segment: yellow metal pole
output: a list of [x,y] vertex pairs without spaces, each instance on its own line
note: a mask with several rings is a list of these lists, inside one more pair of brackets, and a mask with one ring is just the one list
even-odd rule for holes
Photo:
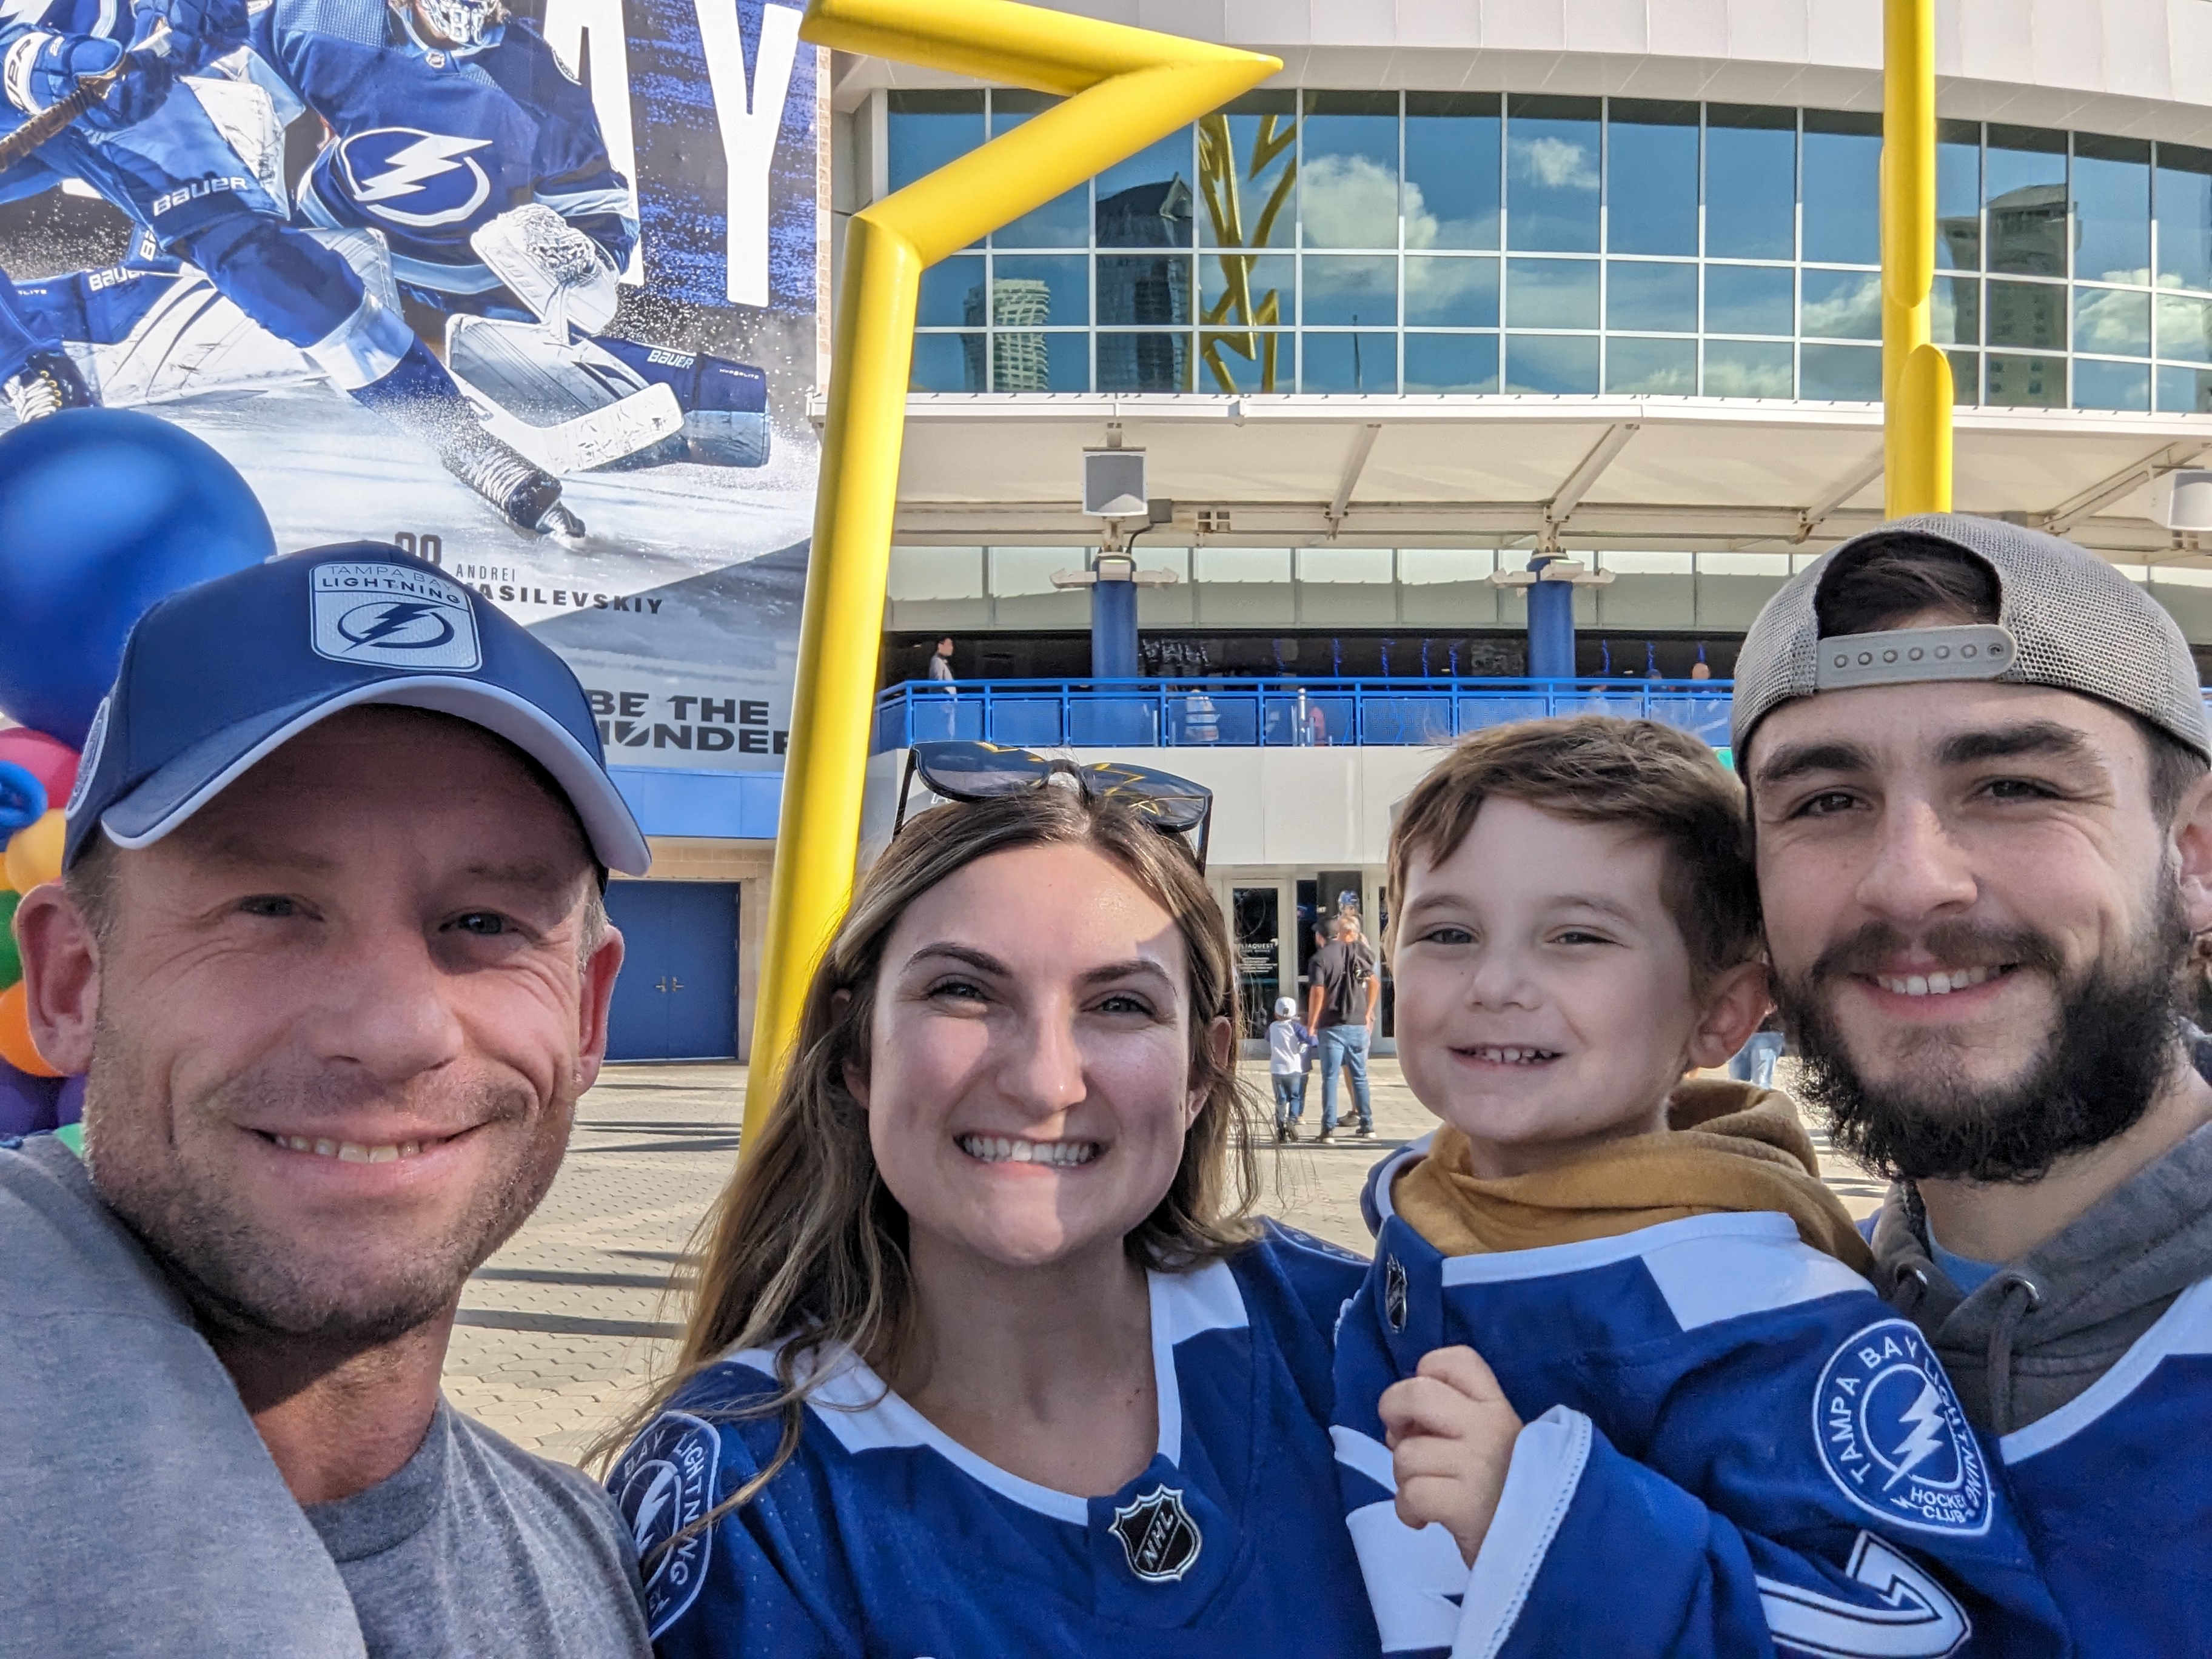
[[924,269],[1214,109],[1281,69],[1279,59],[999,0],[812,0],[801,36],[818,44],[1062,95],[1066,100],[854,216],[847,233],[815,525],[802,617],[787,758],[756,1014],[744,1133],[747,1145],[766,1119],[815,965],[849,899],[858,844],[920,276]]
[[1885,0],[1884,120],[1881,171],[1885,482],[1885,514],[1890,517],[1952,508],[1953,385],[1948,357],[1932,341],[1932,304],[1936,250],[1936,152],[1934,0]]

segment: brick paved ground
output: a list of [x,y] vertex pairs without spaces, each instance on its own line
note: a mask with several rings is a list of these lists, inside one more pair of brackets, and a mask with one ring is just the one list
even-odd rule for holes
[[[445,1386],[453,1402],[527,1447],[572,1460],[641,1396],[655,1364],[665,1362],[682,1309],[666,1290],[692,1232],[730,1170],[743,1107],[746,1069],[732,1064],[612,1067],[581,1103],[569,1154],[554,1189],[526,1228],[471,1281],[446,1368]],[[1323,1146],[1307,1142],[1263,1151],[1264,1211],[1365,1254],[1366,1235],[1357,1206],[1363,1176],[1376,1157],[1434,1126],[1405,1087],[1394,1061],[1376,1062],[1376,1137]],[[1879,1200],[1881,1186],[1832,1159],[1823,1159],[1828,1178],[1855,1215],[1867,1214]],[[1311,1085],[1304,1122],[1309,1136],[1319,1127],[1318,1079]]]

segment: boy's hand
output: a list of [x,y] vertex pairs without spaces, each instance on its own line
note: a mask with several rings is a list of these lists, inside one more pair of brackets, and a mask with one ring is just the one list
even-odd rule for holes
[[1434,1350],[1422,1358],[1415,1376],[1395,1383],[1382,1394],[1377,1407],[1394,1457],[1397,1515],[1410,1528],[1440,1522],[1453,1534],[1466,1563],[1472,1566],[1500,1501],[1516,1439],[1522,1425],[1486,1362],[1471,1348],[1463,1346]]

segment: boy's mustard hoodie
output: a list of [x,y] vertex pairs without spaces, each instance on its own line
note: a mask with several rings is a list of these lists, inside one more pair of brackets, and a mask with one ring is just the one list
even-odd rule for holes
[[1520,1250],[1621,1235],[1661,1223],[1711,1213],[1778,1212],[1792,1218],[1803,1241],[1863,1274],[1872,1271],[1873,1255],[1839,1200],[1819,1178],[1817,1155],[1789,1095],[1725,1079],[1695,1079],[1681,1084],[1669,1098],[1668,1129],[1607,1143],[1547,1171],[1494,1179],[1473,1175],[1468,1139],[1449,1126],[1437,1133],[1428,1154],[1396,1180],[1390,1196],[1395,1211],[1426,1241],[1447,1255]]

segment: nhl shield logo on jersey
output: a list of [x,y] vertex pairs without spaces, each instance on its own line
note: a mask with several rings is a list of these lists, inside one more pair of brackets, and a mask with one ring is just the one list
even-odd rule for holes
[[1408,1312],[1409,1291],[1407,1274],[1401,1262],[1395,1255],[1385,1258],[1382,1289],[1383,1310],[1389,1328],[1393,1333],[1401,1333],[1406,1328]]
[[1124,1547],[1130,1570],[1136,1577],[1148,1583],[1169,1583],[1181,1580],[1199,1556],[1203,1539],[1178,1490],[1158,1486],[1115,1512],[1111,1529]]
[[1844,1342],[1823,1370],[1814,1398],[1814,1431],[1824,1466],[1842,1492],[1859,1506],[1901,1527],[1970,1537],[1986,1532],[1993,1515],[1990,1481],[1984,1455],[1941,1364],[1913,1325],[1899,1318],[1871,1324]]
[[690,1607],[705,1582],[712,1547],[711,1527],[678,1540],[677,1535],[712,1509],[720,1441],[714,1427],[688,1413],[671,1411],[656,1420],[627,1453],[610,1483],[635,1543],[644,1578],[645,1612],[651,1636],[656,1639]]

